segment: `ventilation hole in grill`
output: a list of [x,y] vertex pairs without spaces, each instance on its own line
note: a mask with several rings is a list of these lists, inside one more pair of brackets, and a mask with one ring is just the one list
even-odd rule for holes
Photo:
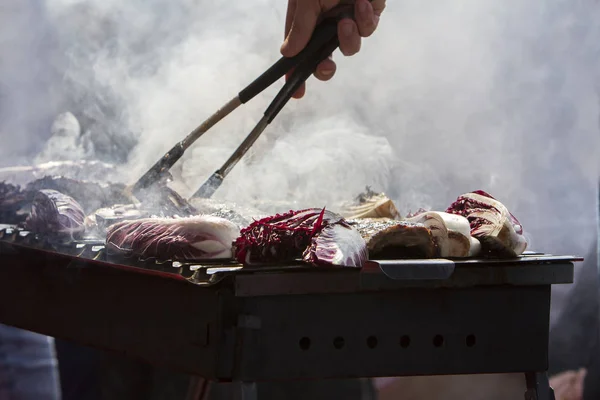
[[400,345],[402,348],[406,348],[409,347],[410,343],[411,340],[409,336],[405,335],[400,338]]
[[299,345],[302,350],[307,350],[309,349],[311,345],[311,341],[310,338],[306,337],[302,337],[299,342]]
[[335,349],[341,349],[344,347],[345,343],[345,339],[342,337],[335,337],[333,341],[333,345]]
[[436,347],[441,347],[444,343],[444,337],[441,335],[436,335],[433,339],[433,345]]
[[369,336],[367,339],[367,346],[371,349],[375,349],[373,348],[377,347],[378,341],[377,337],[373,336]]
[[466,337],[466,345],[467,347],[471,347],[475,346],[476,342],[476,336],[471,334]]

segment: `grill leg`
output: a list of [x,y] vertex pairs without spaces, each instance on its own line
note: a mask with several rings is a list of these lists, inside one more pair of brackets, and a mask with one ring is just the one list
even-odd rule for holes
[[234,391],[234,395],[233,400],[258,400],[256,382],[235,382],[236,389]]
[[209,396],[210,386],[210,382],[202,377],[196,376],[191,378],[189,387],[186,396],[186,400],[208,400]]
[[525,373],[527,390],[525,393],[525,400],[555,400],[554,392],[552,388],[550,387],[548,378],[546,372],[540,373],[531,372],[529,373]]

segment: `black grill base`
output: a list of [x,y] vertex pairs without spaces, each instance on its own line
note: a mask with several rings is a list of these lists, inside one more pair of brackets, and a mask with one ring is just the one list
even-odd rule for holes
[[[376,290],[335,291],[328,293],[253,295],[235,295],[243,280],[231,275],[214,286],[202,287],[186,282],[103,267],[64,255],[4,248],[0,255],[0,322],[40,333],[140,358],[150,363],[220,382],[251,382],[338,378],[528,372],[529,398],[548,399],[551,394],[544,371],[548,369],[548,342],[550,299],[550,283],[543,284],[436,287],[425,281],[423,288],[414,281],[410,286]],[[572,275],[573,263],[565,262],[552,267]],[[253,385],[245,384],[243,396],[252,396]]]

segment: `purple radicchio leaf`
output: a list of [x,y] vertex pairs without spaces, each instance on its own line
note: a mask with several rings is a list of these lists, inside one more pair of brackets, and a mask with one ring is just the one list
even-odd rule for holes
[[223,218],[206,215],[199,216],[180,218],[146,218],[135,220],[122,221],[112,225],[107,229],[106,247],[109,252],[130,256],[134,256],[141,259],[156,258],[162,260],[170,260],[187,261],[205,259],[220,259],[232,257],[232,244],[239,233],[238,226]]
[[30,214],[25,222],[25,228],[35,232],[49,234],[78,236],[82,234],[85,230],[84,222],[85,218],[85,214],[79,203],[69,196],[54,190],[39,190],[36,194],[33,200]]
[[358,232],[348,225],[341,216],[325,209],[311,208],[267,217],[254,222],[242,230],[235,243],[235,255],[238,262],[248,265],[294,262],[299,259],[318,265],[344,265],[345,261],[350,266],[359,266],[366,257],[366,244]]
[[368,252],[366,243],[358,231],[343,221],[324,227],[321,232],[312,238],[311,245],[304,251],[303,258],[304,261],[318,265],[325,265],[355,267],[361,268],[368,259]]

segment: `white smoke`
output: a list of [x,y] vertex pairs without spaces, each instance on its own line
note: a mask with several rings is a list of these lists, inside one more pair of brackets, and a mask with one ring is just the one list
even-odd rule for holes
[[[543,3],[512,0],[458,0],[449,2],[405,0],[389,2],[376,35],[363,41],[362,51],[352,59],[335,54],[339,70],[329,84],[310,79],[304,100],[291,101],[217,192],[216,197],[242,202],[252,198],[296,200],[305,205],[320,206],[355,196],[366,184],[387,192],[396,202],[402,214],[420,207],[443,209],[462,192],[484,188],[507,206],[521,221],[532,241],[533,251],[586,254],[595,239],[598,168],[598,72],[600,68],[600,8],[592,1],[549,0]],[[47,59],[55,78],[52,92],[33,93],[37,83],[27,78],[33,72],[18,65],[35,66],[38,59],[29,42],[5,29],[0,33],[9,60],[2,79],[19,101],[12,103],[18,117],[1,120],[0,130],[3,140],[2,155],[33,157],[31,146],[22,145],[49,136],[25,122],[37,120],[46,103],[55,105],[55,114],[71,111],[94,142],[97,156],[122,162],[123,181],[132,182],[173,145],[279,58],[286,0],[262,0],[230,2],[147,0],[55,0],[45,2],[46,12],[29,13],[44,23],[12,26],[24,33],[38,26],[50,26],[57,48]],[[229,156],[260,117],[279,87],[273,87],[234,113],[199,140],[174,170],[185,195],[193,193]],[[5,0],[3,4],[31,4],[35,1]]]

